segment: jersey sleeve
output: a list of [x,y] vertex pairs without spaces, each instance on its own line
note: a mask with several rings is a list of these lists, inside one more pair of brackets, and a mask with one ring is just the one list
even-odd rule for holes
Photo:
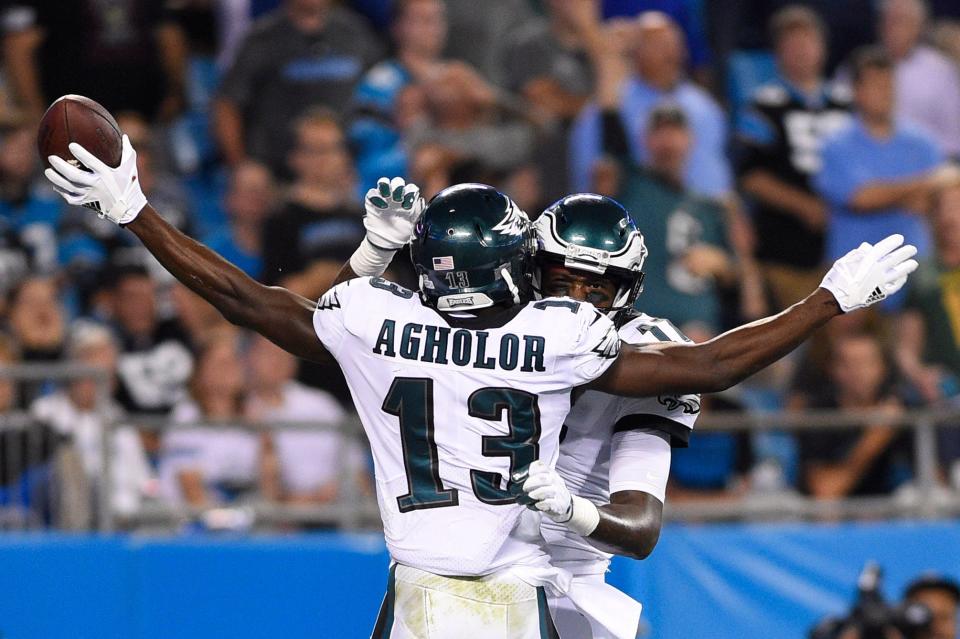
[[576,314],[576,324],[573,332],[574,342],[568,352],[560,358],[563,373],[573,386],[586,384],[603,374],[615,360],[619,354],[620,338],[614,325],[608,317],[588,304],[578,304]]
[[611,494],[623,491],[638,491],[650,494],[664,503],[672,453],[670,445],[657,435],[643,432],[630,431],[613,434],[611,448],[609,482],[609,490]]
[[360,284],[370,278],[357,278],[337,285],[327,291],[318,301],[313,317],[313,323],[316,334],[327,350],[336,357],[347,331],[348,322],[347,315],[351,301],[358,297],[358,291]]

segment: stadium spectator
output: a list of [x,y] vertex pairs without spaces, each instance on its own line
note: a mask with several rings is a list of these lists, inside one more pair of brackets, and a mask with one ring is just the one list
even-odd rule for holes
[[340,267],[350,256],[364,235],[360,206],[356,199],[356,190],[353,166],[337,116],[328,110],[316,109],[305,114],[295,123],[296,143],[291,152],[289,161],[295,177],[282,208],[266,220],[263,235],[263,279],[270,284],[279,284],[310,298],[316,298],[328,288]]
[[197,507],[205,507],[232,501],[255,489],[261,460],[260,437],[238,426],[243,417],[244,391],[241,361],[233,337],[211,340],[199,355],[196,368],[190,383],[190,397],[177,405],[172,414],[172,421],[183,426],[164,432],[159,468],[160,486],[163,496],[170,501]]
[[643,233],[649,254],[644,264],[644,289],[638,301],[638,308],[655,317],[666,318],[682,328],[689,322],[699,322],[717,333],[722,322],[718,285],[734,285],[737,275],[733,256],[727,245],[724,208],[719,203],[700,197],[684,186],[684,173],[691,146],[691,133],[686,115],[675,105],[662,105],[653,109],[645,127],[647,167],[639,169],[633,166],[626,147],[622,142],[625,138],[618,115],[612,108],[603,112],[605,152],[620,159],[620,185],[614,195],[634,216]]
[[921,635],[921,639],[958,639],[958,620],[960,620],[960,585],[953,579],[935,574],[924,574],[907,585],[904,594],[904,601],[911,603],[920,603],[927,607],[931,614],[932,622],[928,630]]
[[936,402],[952,394],[960,376],[960,307],[953,300],[960,300],[960,184],[938,191],[930,218],[935,251],[924,260],[910,283],[903,312],[897,319],[896,357],[900,369],[925,402]]
[[[63,356],[66,333],[66,319],[64,310],[59,298],[59,291],[54,281],[50,278],[39,276],[30,276],[12,291],[9,301],[7,320],[10,333],[16,344],[20,359],[24,362],[51,363],[58,361]],[[50,388],[50,383],[32,381],[21,384],[21,404],[26,405]]]
[[536,16],[528,0],[485,0],[481,3],[474,0],[446,0],[449,28],[446,51],[448,56],[465,62],[477,70],[487,79],[498,85],[503,85],[503,51],[513,31],[522,27]]
[[416,96],[415,85],[440,73],[447,63],[441,58],[447,35],[446,9],[442,0],[404,0],[396,3],[390,32],[396,47],[395,56],[377,64],[366,73],[357,87],[354,99],[354,117],[349,129],[349,136],[357,154],[357,166],[361,184],[374,185],[381,176],[406,176],[408,160],[406,145],[402,137],[408,115],[410,99]]
[[829,381],[811,401],[810,408],[833,409],[854,414],[873,412],[889,415],[889,420],[879,417],[863,429],[818,429],[804,432],[799,438],[802,485],[809,494],[819,499],[837,499],[842,497],[887,494],[894,489],[909,468],[910,441],[899,436],[899,429],[891,424],[903,410],[903,402],[893,389],[893,371],[877,338],[867,333],[850,333],[834,339],[828,369]]
[[[265,496],[278,501],[301,504],[330,502],[336,498],[342,481],[350,481],[345,471],[355,467],[362,476],[365,461],[356,442],[336,431],[284,427],[280,425],[269,433],[268,440],[274,456],[274,463],[263,479]],[[266,423],[279,422],[311,422],[324,426],[335,426],[345,418],[345,412],[329,393],[307,387],[293,380],[297,367],[295,358],[260,336],[254,336],[246,358],[249,394],[247,402],[247,415],[252,419]]]
[[276,191],[273,179],[268,169],[261,164],[251,161],[246,161],[239,164],[231,171],[228,188],[224,198],[225,208],[229,218],[229,225],[216,230],[205,238],[204,243],[254,278],[259,278],[262,270],[263,226],[276,204]]
[[931,30],[931,41],[938,49],[952,61],[956,68],[960,69],[960,20],[946,20],[941,20],[934,24]]
[[536,162],[541,175],[551,178],[545,184],[548,190],[544,197],[553,202],[569,192],[568,139],[572,123],[593,93],[593,70],[587,53],[582,24],[584,20],[596,21],[597,4],[593,2],[566,2],[562,0],[550,0],[544,4],[548,15],[532,21],[515,30],[505,47],[503,63],[505,88],[523,97],[545,124],[537,140]]
[[928,8],[925,0],[885,0],[881,4],[879,29],[880,41],[895,63],[897,114],[926,128],[940,143],[949,155],[960,156],[960,95],[960,72],[946,56],[921,41],[928,27]]
[[279,176],[288,176],[287,151],[294,144],[290,124],[310,108],[325,106],[336,112],[344,112],[363,72],[379,58],[380,46],[361,18],[351,11],[328,0],[286,0],[281,8],[260,18],[252,27],[240,48],[234,63],[225,76],[213,104],[212,123],[224,159],[231,167],[248,156],[262,162]]
[[31,125],[19,125],[3,133],[0,143],[0,218],[2,227],[3,257],[3,285],[6,290],[25,275],[27,267],[35,273],[51,274],[58,268],[58,257],[57,230],[60,223],[62,208],[55,193],[35,180],[37,174],[36,133]]
[[102,103],[114,113],[126,110],[136,111],[149,120],[160,117],[168,120],[183,110],[187,57],[185,36],[163,3],[152,0],[129,0],[119,3],[83,0],[65,3],[54,0],[14,0],[4,14],[4,46],[7,77],[23,109],[37,120],[51,101],[62,95],[74,93],[86,95]]
[[888,55],[875,48],[860,49],[853,58],[852,69],[856,118],[824,141],[820,170],[815,177],[815,187],[831,207],[827,244],[827,259],[837,259],[863,242],[875,243],[890,233],[901,233],[925,255],[929,249],[929,234],[921,215],[926,211],[930,194],[937,188],[955,181],[958,174],[957,168],[944,164],[943,153],[935,141],[913,125],[896,118],[893,64]]
[[[668,16],[653,11],[641,15],[628,29],[626,33],[604,32],[600,48],[592,47],[596,75],[618,72],[596,68],[601,65],[616,68],[620,63],[617,53],[603,50],[620,45],[622,55],[628,55],[635,71],[622,80],[620,87],[620,112],[632,158],[638,165],[648,160],[644,148],[644,131],[651,109],[665,101],[676,102],[689,117],[693,143],[685,175],[685,186],[704,195],[723,198],[732,191],[732,175],[726,156],[727,135],[725,114],[708,93],[685,78],[686,55],[682,32]],[[595,105],[589,105],[580,114],[571,133],[571,180],[574,191],[590,190],[597,159],[601,152],[601,132],[600,109]],[[613,25],[622,32],[622,26]]]
[[[52,426],[63,438],[71,440],[80,456],[90,486],[95,486],[104,470],[103,455],[103,439],[107,422],[116,422],[121,415],[121,407],[109,398],[106,405],[98,405],[98,381],[91,378],[81,378],[71,382],[63,389],[35,400],[30,409],[35,418]],[[152,475],[138,431],[128,426],[114,426],[111,431],[110,456],[110,485],[112,494],[110,504],[115,513],[122,516],[133,514],[153,488]],[[117,344],[109,329],[92,323],[83,323],[72,330],[66,352],[66,361],[97,368],[108,373],[110,391],[116,384]],[[88,500],[93,496],[92,492],[87,495]]]
[[141,266],[114,267],[112,293],[112,313],[120,344],[118,371],[117,399],[124,408],[131,413],[167,414],[175,404],[183,398],[193,365],[190,342],[180,322],[175,319],[161,319],[158,315],[156,285],[145,268]]
[[427,117],[419,119],[407,130],[406,141],[412,150],[411,174],[421,185],[425,193],[432,194],[453,183],[491,181],[489,174],[505,175],[522,168],[532,158],[534,143],[532,125],[501,110],[498,92],[482,80],[476,71],[463,63],[452,63],[422,85]]
[[798,301],[819,284],[822,273],[824,237],[828,208],[812,189],[811,177],[819,169],[821,140],[848,121],[850,103],[847,90],[825,84],[823,74],[826,57],[826,28],[815,12],[803,6],[791,5],[777,12],[770,21],[770,31],[776,57],[779,77],[758,89],[739,118],[736,134],[739,182],[743,192],[753,201],[757,259],[763,264],[764,275],[779,310]]

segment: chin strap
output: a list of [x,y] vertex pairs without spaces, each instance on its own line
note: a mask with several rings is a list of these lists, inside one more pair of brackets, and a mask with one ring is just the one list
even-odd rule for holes
[[514,304],[519,304],[521,301],[519,293],[519,289],[515,284],[509,272],[509,265],[504,265],[500,271],[501,276],[507,284],[510,291],[513,296]]

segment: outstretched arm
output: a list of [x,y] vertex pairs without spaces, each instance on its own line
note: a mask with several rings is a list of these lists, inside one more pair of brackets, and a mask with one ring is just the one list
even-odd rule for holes
[[904,237],[895,234],[873,246],[865,243],[836,262],[818,289],[805,299],[777,315],[739,327],[702,344],[661,344],[639,347],[623,347],[616,362],[588,387],[617,395],[650,396],[666,393],[703,393],[723,390],[743,380],[792,351],[834,316],[873,304],[895,293],[905,284],[908,274],[917,268],[915,246],[903,245]]
[[70,151],[88,170],[78,168],[55,156],[48,158],[52,167],[44,172],[58,191],[70,204],[86,206],[98,211],[100,215],[129,228],[168,271],[180,281],[215,307],[231,322],[258,332],[296,356],[316,361],[329,359],[329,355],[314,332],[312,318],[315,303],[284,289],[261,285],[208,248],[190,238],[165,221],[147,202],[140,188],[136,165],[136,154],[125,135],[121,163],[116,169],[109,167],[77,144],[70,144]]

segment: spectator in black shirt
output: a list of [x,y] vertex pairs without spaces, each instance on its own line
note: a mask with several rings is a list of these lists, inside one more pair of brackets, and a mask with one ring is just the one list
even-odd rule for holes
[[309,298],[316,298],[328,288],[343,262],[347,260],[364,236],[360,205],[356,200],[354,171],[341,127],[335,114],[326,110],[311,110],[299,120],[295,126],[296,144],[290,154],[289,162],[295,178],[290,186],[284,206],[266,221],[263,237],[263,280],[269,284],[279,284]]
[[117,399],[128,412],[135,413],[167,414],[175,403],[182,399],[193,367],[193,358],[186,333],[178,321],[174,319],[162,320],[158,317],[155,284],[143,266],[126,266],[115,270],[113,291],[113,313],[121,347],[118,362],[118,378]]
[[136,111],[148,119],[174,117],[184,106],[184,82],[186,66],[186,41],[182,31],[165,8],[165,3],[154,0],[128,0],[121,2],[105,2],[98,0],[16,0],[4,15],[7,77],[23,108],[32,116],[39,117],[49,102],[64,94],[75,93],[86,95],[102,103],[114,113],[125,110]]
[[739,119],[738,134],[738,172],[742,189],[755,204],[756,251],[779,310],[798,301],[819,284],[824,253],[824,231],[828,207],[813,191],[809,179],[820,167],[820,141],[848,120],[849,97],[838,89],[828,87],[822,78],[826,57],[825,28],[817,14],[805,7],[791,6],[777,12],[771,21],[771,33],[777,58],[779,78],[759,89]]
[[[800,456],[803,486],[809,494],[822,499],[837,499],[842,497],[887,494],[897,485],[897,469],[909,465],[909,444],[889,422],[881,419],[868,425],[865,429],[818,429],[805,432],[800,438]],[[830,386],[823,389],[811,403],[809,408],[834,409],[854,414],[873,411],[889,413],[894,418],[903,410],[903,404],[892,388],[890,367],[880,344],[874,336],[864,333],[853,333],[835,338],[828,371]]]
[[213,106],[213,127],[225,160],[232,166],[247,156],[267,164],[278,176],[288,177],[286,154],[293,142],[289,124],[310,108],[321,104],[341,114],[346,108],[361,74],[379,58],[381,47],[361,18],[348,9],[333,5],[332,0],[286,0],[283,7],[266,15],[255,23],[240,48],[236,60],[225,76]]

